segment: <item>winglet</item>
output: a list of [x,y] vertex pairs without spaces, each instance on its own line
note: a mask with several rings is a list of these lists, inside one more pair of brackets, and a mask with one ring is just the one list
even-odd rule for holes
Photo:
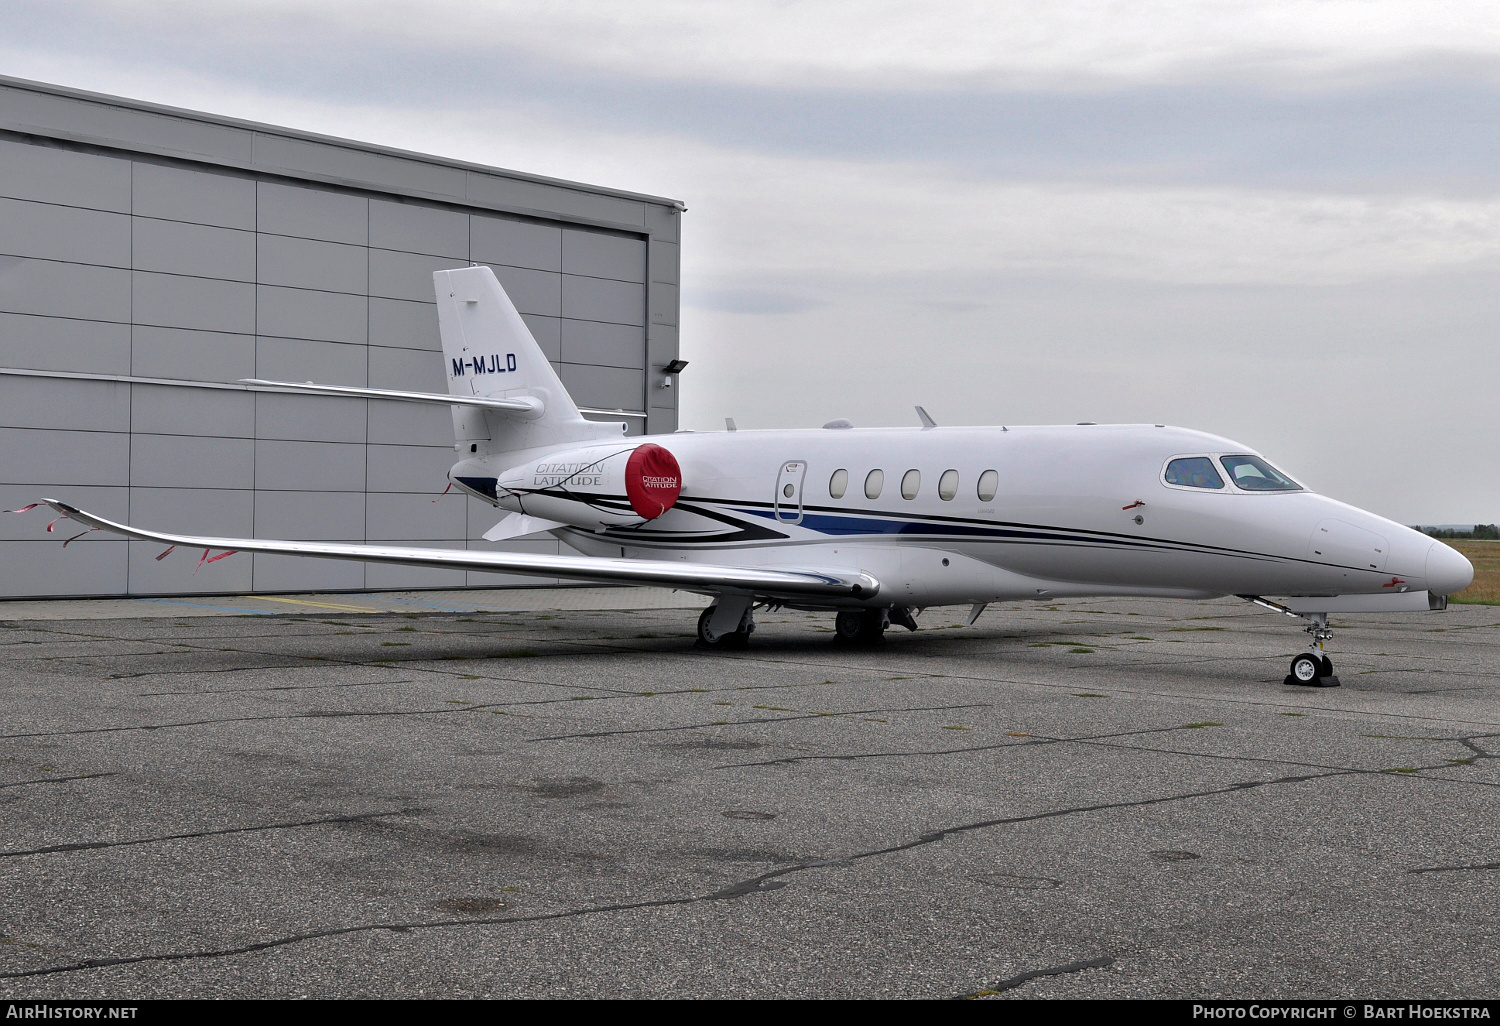
[[937,427],[936,423],[922,406],[918,405],[915,409],[922,423],[923,430],[931,429]]

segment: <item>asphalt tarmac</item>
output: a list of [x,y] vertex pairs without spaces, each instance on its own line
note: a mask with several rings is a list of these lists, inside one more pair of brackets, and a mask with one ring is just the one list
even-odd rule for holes
[[1432,614],[1339,617],[1332,650],[1342,688],[1284,686],[1287,660],[1305,644],[1295,622],[1241,603],[1111,600],[994,606],[970,629],[961,610],[929,610],[918,633],[895,630],[875,649],[836,648],[829,615],[763,612],[748,652],[696,650],[693,609],[365,612],[288,605],[289,613],[95,618],[81,605],[62,618],[0,620],[0,997],[318,997],[1493,997],[1500,989],[1500,608],[1469,606]]

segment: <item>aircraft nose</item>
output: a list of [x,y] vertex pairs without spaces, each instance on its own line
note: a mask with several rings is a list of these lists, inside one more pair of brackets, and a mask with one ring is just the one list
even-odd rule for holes
[[1426,578],[1429,592],[1436,595],[1451,595],[1466,588],[1472,581],[1474,574],[1473,567],[1469,560],[1456,550],[1437,540],[1429,550],[1426,562]]

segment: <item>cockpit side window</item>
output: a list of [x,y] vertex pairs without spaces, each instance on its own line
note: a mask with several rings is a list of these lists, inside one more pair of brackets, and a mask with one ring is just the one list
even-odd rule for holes
[[1213,489],[1223,489],[1225,485],[1212,460],[1204,456],[1198,457],[1184,457],[1171,460],[1165,469],[1165,480],[1167,484],[1183,487]]
[[1301,490],[1301,486],[1282,474],[1261,458],[1251,455],[1228,455],[1220,457],[1220,461],[1238,488],[1251,491],[1286,491]]

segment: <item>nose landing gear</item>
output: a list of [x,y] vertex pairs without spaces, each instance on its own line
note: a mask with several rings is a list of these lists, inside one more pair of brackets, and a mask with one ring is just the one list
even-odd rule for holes
[[1328,613],[1298,613],[1284,606],[1257,596],[1239,596],[1257,605],[1280,612],[1286,615],[1309,621],[1303,629],[1311,638],[1308,651],[1295,656],[1291,662],[1289,672],[1283,682],[1287,685],[1314,687],[1338,687],[1341,683],[1333,671],[1333,663],[1325,651],[1325,644],[1332,639],[1333,633],[1328,626]]

